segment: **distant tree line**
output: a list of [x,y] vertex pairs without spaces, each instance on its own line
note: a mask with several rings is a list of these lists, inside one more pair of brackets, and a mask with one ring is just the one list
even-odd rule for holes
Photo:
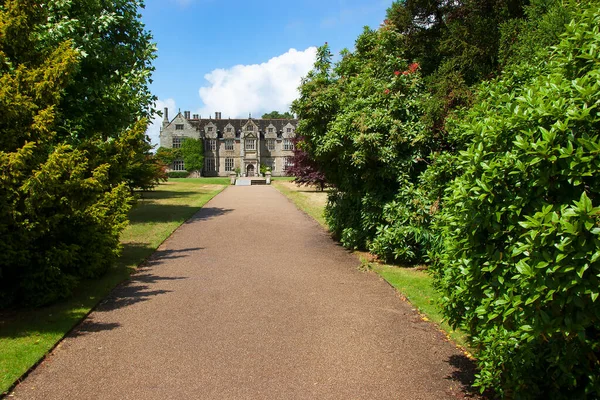
[[273,112],[263,114],[261,119],[294,119],[294,115],[289,112],[279,113],[281,112],[275,111],[271,111]]
[[379,29],[367,29],[357,38],[354,51],[344,50],[335,64],[328,46],[319,47],[314,68],[302,81],[299,98],[291,108],[299,119],[298,131],[304,158],[322,172],[331,189],[325,215],[331,230],[346,247],[369,250],[384,260],[406,264],[428,263],[443,298],[442,308],[451,325],[468,332],[480,369],[475,385],[506,398],[596,398],[600,396],[600,120],[600,9],[598,1],[552,0],[479,0],[445,1],[408,0],[394,2]]

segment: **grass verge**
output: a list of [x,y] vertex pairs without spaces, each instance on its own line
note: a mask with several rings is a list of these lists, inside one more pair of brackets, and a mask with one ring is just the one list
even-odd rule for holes
[[427,271],[414,268],[399,267],[374,263],[370,263],[370,268],[384,279],[400,292],[417,310],[422,316],[424,320],[429,320],[433,322],[441,328],[453,342],[468,350],[468,345],[466,335],[461,331],[452,329],[443,319],[442,313],[438,305],[440,299],[440,295],[433,287],[432,282],[432,278]]
[[39,361],[102,299],[119,283],[127,279],[137,266],[153,253],[158,246],[176,229],[199,210],[208,201],[225,188],[224,184],[216,185],[220,180],[212,178],[200,178],[198,179],[172,179],[158,187],[155,191],[142,193],[139,202],[130,212],[130,223],[121,236],[123,251],[118,264],[100,279],[82,282],[71,298],[53,305],[36,309],[24,309],[1,312],[0,317],[0,394],[6,393],[20,377]]
[[322,227],[328,230],[328,227],[324,215],[324,209],[327,202],[327,192],[318,191],[312,188],[300,187],[290,182],[291,178],[288,180],[277,180],[272,182],[272,186],[274,187],[291,200],[298,208],[306,213],[316,220]]
[[[433,287],[433,279],[426,271],[415,268],[409,268],[368,262],[368,267],[393,286],[405,299],[411,303],[424,318],[434,323],[443,330],[452,341],[468,350],[467,338],[465,334],[459,330],[452,329],[443,319],[442,313],[438,305],[440,301],[440,295]],[[297,186],[290,182],[273,182],[273,186],[292,201],[298,208],[308,214],[316,220],[326,229],[328,229],[323,213],[326,202],[327,194]]]
[[278,177],[272,177],[271,180],[275,182],[290,182],[295,179],[294,177],[282,176]]

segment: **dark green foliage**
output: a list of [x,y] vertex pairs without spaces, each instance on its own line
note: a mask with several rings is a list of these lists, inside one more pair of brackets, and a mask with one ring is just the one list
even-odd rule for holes
[[93,137],[103,139],[119,137],[124,129],[130,127],[141,118],[151,118],[151,105],[155,98],[150,92],[148,82],[153,68],[151,63],[155,56],[155,47],[149,32],[144,29],[139,10],[143,6],[143,1],[135,0],[68,0],[43,2],[48,14],[48,20],[36,29],[40,38],[40,46],[52,47],[69,39],[81,55],[75,77],[68,84],[60,103],[62,117],[57,127],[61,139],[69,141],[89,139]]
[[155,153],[156,158],[165,165],[170,165],[174,161],[179,158],[181,158],[181,150],[176,148],[159,147]]
[[478,348],[478,363],[481,369],[476,383],[483,388],[493,388],[506,398],[548,399],[596,398],[600,396],[600,184],[600,15],[598,3],[567,3],[574,19],[546,63],[520,64],[511,68],[511,72],[482,87],[477,104],[452,127],[452,134],[472,141],[456,160],[461,174],[450,186],[436,227],[443,233],[443,249],[434,267],[437,284],[444,293],[444,309],[451,323],[464,329]]
[[535,57],[545,61],[548,47],[557,44],[560,36],[569,22],[573,12],[578,6],[577,2],[569,1],[547,0],[534,0],[525,9],[526,18],[510,20],[501,25],[501,39],[499,49],[499,63],[504,68],[523,63],[531,63]]
[[180,149],[181,155],[184,161],[185,168],[189,173],[194,172],[199,173],[203,169],[204,165],[204,145],[202,139],[185,138]]
[[327,45],[321,48],[314,70],[303,83],[299,100],[294,103],[293,109],[300,117],[298,132],[304,136],[303,147],[318,164],[329,183],[336,188],[331,194],[326,213],[328,225],[344,245],[353,248],[366,248],[385,259],[412,263],[421,261],[424,247],[430,236],[425,232],[415,232],[411,223],[419,224],[418,229],[427,229],[428,218],[421,218],[430,208],[427,199],[420,203],[413,200],[413,194],[420,193],[419,178],[426,165],[425,157],[429,153],[427,132],[421,118],[424,100],[428,99],[417,64],[410,64],[401,57],[401,36],[389,25],[375,31],[367,30],[357,39],[355,53],[344,52],[342,60],[331,70]]
[[156,155],[151,153],[152,147],[150,141],[145,132],[147,124],[146,120],[142,120],[141,122],[135,125],[134,129],[127,132],[127,136],[129,137],[131,142],[137,145],[127,153],[121,152],[125,157],[128,167],[124,170],[123,178],[127,185],[130,189],[151,190],[162,181],[166,181],[167,177],[166,173],[167,165]]
[[[143,158],[149,151],[145,135],[145,121],[136,119],[145,114],[142,104],[146,101],[143,87],[147,81],[147,64],[142,63],[144,71],[134,69],[119,84],[109,85],[103,80],[115,70],[87,68],[84,59],[94,50],[91,62],[106,62],[115,54],[103,52],[112,47],[118,48],[107,33],[96,36],[105,46],[87,48],[84,42],[93,36],[87,35],[85,39],[69,35],[84,21],[101,30],[112,23],[118,24],[114,31],[127,31],[127,23],[138,24],[130,11],[113,18],[107,14],[104,23],[99,16],[102,6],[92,2],[36,2],[28,0],[3,1],[0,13],[0,190],[0,306],[14,304],[41,305],[68,296],[80,278],[97,277],[112,265],[119,253],[119,235],[126,222],[126,216],[132,200],[128,186],[139,187],[152,182]],[[106,105],[122,103],[127,111],[113,120],[111,115],[103,115],[105,123],[114,122],[110,129],[102,130],[103,123],[93,117],[94,113],[108,111],[101,104]],[[79,11],[80,20],[71,20],[58,9],[70,7]],[[83,94],[84,86],[92,89],[102,100]],[[122,3],[120,7],[136,10],[137,5]],[[136,48],[128,48],[127,52],[136,53]],[[139,109],[132,115],[130,107]],[[93,13],[83,19],[85,12]]]
[[530,2],[526,0],[465,0],[461,1],[425,0],[396,1],[388,11],[388,20],[402,35],[403,56],[409,60],[419,62],[428,90],[432,96],[426,104],[423,117],[430,129],[436,132],[434,146],[444,148],[445,118],[458,107],[472,104],[472,86],[499,73],[498,54],[501,38],[501,26],[508,21],[520,21],[524,15],[524,7]]

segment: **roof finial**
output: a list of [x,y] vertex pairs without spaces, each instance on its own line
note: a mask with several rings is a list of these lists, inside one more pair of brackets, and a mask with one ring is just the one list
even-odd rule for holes
[[253,118],[251,117],[251,113],[249,113],[249,119]]

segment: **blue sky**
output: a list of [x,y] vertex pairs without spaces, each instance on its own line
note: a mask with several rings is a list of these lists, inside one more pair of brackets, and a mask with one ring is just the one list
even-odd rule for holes
[[[142,20],[153,34],[158,50],[151,90],[158,97],[157,108],[168,107],[171,119],[178,110],[187,110],[205,117],[221,110],[223,118],[247,117],[250,112],[255,118],[271,110],[286,111],[294,98],[301,77],[312,67],[316,47],[328,42],[335,54],[344,48],[353,48],[355,40],[365,25],[375,28],[382,22],[392,1],[334,0],[282,2],[278,1],[190,0],[146,0],[146,7],[142,12]],[[158,127],[156,123],[148,130],[153,142],[157,143]]]

